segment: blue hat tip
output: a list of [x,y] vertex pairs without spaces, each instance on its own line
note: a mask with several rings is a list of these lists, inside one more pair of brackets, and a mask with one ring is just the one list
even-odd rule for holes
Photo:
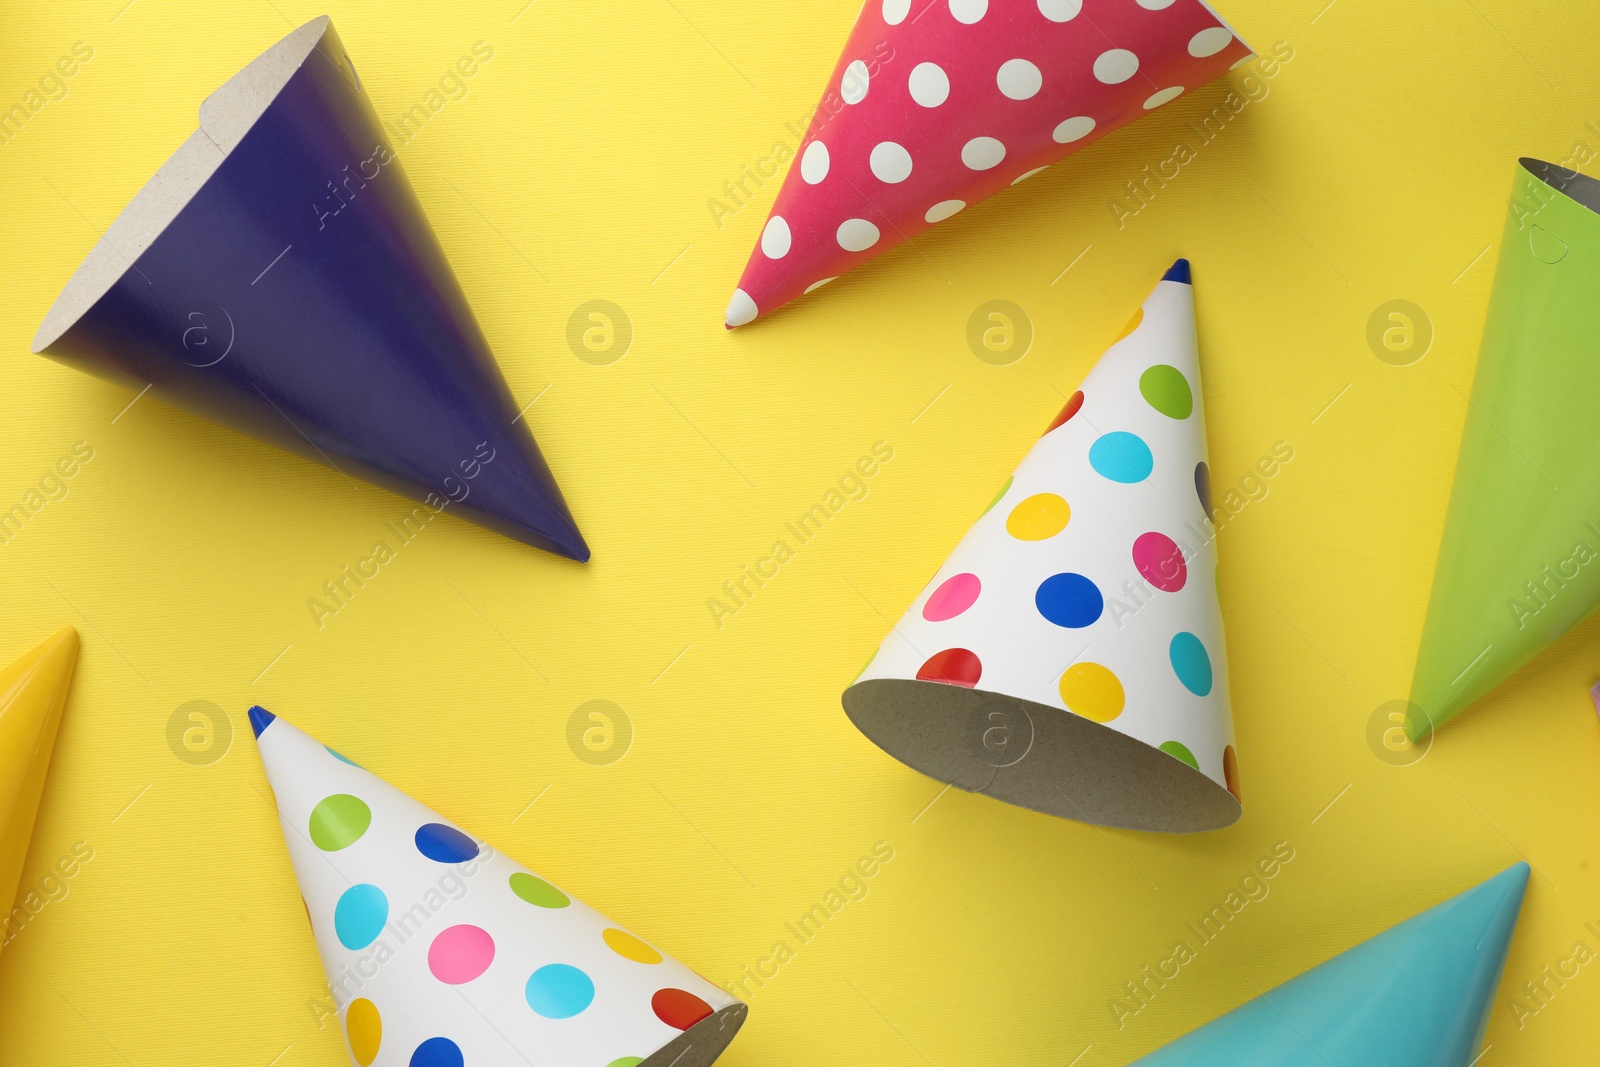
[[248,710],[248,717],[255,737],[258,738],[277,717],[259,705],[255,705]]
[[1479,885],[1475,890],[1505,899],[1521,899],[1525,893],[1529,882],[1531,867],[1526,861],[1519,861]]
[[1178,258],[1162,277],[1162,281],[1173,281],[1185,284],[1192,284],[1190,265],[1188,259]]

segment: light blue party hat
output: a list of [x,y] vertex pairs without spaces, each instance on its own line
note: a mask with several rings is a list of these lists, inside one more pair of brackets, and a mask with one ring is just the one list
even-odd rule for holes
[[1529,865],[1520,862],[1495,877],[1368,940],[1137,1061],[1138,1067],[1365,1067],[1469,1067],[1485,1029],[1529,875]]

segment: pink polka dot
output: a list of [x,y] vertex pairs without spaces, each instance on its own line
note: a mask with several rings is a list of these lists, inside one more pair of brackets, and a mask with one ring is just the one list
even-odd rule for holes
[[922,610],[923,618],[931,622],[945,621],[960,615],[973,605],[981,592],[981,583],[977,576],[970,573],[962,573],[953,576],[942,583],[929,597]]
[[1159,532],[1148,532],[1136,538],[1132,551],[1132,558],[1139,573],[1149,584],[1162,591],[1175,592],[1183,588],[1187,578],[1186,565],[1182,551],[1172,539]]
[[464,924],[450,927],[437,935],[429,947],[428,964],[433,976],[445,984],[457,985],[472,981],[484,973],[494,958],[495,952],[494,941],[486,931],[476,926]]

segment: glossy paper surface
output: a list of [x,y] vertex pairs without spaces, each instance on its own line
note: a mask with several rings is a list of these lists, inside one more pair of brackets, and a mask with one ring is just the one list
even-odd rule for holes
[[1251,52],[1200,0],[1141,4],[1118,0],[868,0],[836,66],[726,313],[730,328],[765,314],[1172,100],[1215,79]]
[[1594,407],[1600,384],[1600,181],[1528,159],[1519,162],[1414,677],[1407,731],[1416,740],[1484,695],[1589,614],[1600,601],[1600,426]]
[[[514,400],[337,35],[324,19],[315,47],[197,193],[105,294],[45,350],[59,360],[140,389],[310,459],[533,545],[582,561],[590,554]],[[222,123],[203,108],[203,127]],[[225,132],[206,129],[207,135],[228,144]]]
[[1329,1063],[1338,1067],[1467,1067],[1475,1061],[1499,983],[1529,874],[1529,865],[1521,862],[1480,885],[1370,939],[1142,1059],[1141,1067],[1305,1067]]

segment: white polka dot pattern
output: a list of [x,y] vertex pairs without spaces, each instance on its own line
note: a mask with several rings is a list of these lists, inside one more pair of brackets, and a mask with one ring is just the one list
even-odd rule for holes
[[1250,53],[1248,47],[1200,0],[868,0],[771,210],[783,224],[764,227],[727,312],[730,327],[771,311],[807,291],[821,279],[831,279],[1189,91],[1208,84]]

